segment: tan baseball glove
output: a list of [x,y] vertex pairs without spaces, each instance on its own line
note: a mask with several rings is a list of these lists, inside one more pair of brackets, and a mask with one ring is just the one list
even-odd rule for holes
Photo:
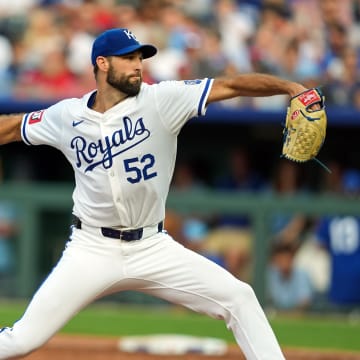
[[287,112],[285,127],[283,133],[284,134],[283,141],[282,156],[290,160],[298,162],[305,162],[309,160],[314,159],[320,150],[325,139],[326,134],[327,120],[324,103],[324,97],[318,88],[312,88],[301,93],[291,99]]

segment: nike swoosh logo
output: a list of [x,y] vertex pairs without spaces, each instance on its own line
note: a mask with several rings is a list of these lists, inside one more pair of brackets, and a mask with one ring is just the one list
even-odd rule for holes
[[82,123],[84,120],[79,120],[81,121],[74,121],[72,122],[72,126],[75,127]]

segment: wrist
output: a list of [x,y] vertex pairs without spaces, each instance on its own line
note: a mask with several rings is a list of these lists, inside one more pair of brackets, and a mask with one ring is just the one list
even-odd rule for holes
[[288,93],[290,97],[293,97],[307,90],[304,86],[298,83],[292,82],[289,84]]

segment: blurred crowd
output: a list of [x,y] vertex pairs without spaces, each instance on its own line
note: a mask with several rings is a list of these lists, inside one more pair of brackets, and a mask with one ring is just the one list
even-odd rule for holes
[[[308,87],[321,86],[326,97],[328,106],[360,108],[359,52],[360,48],[360,1],[350,0],[90,0],[0,0],[0,101],[9,99],[50,101],[72,96],[81,96],[95,87],[90,51],[94,38],[104,30],[115,27],[130,28],[141,42],[154,44],[160,49],[156,57],[144,61],[144,81],[151,83],[169,79],[187,79],[222,76],[255,71],[273,74],[301,82]],[[306,309],[313,305],[318,294],[326,294],[333,304],[360,306],[360,217],[342,216],[330,218],[309,218],[301,214],[273,213],[268,225],[271,233],[269,241],[268,300],[276,309]],[[295,194],[309,195],[313,190],[304,180],[301,166],[285,160],[279,160],[270,177],[264,178],[254,168],[247,149],[237,147],[227,154],[228,164],[222,169],[212,169],[214,176],[210,178],[202,165],[193,161],[178,161],[171,187],[173,191],[191,193],[210,189],[222,192],[253,192],[269,196],[276,195],[291,196]],[[213,214],[205,218],[195,214],[182,215],[168,209],[166,226],[170,234],[185,245],[201,253],[223,266],[240,279],[251,282],[254,244],[253,227],[247,213],[243,215]],[[360,196],[360,169],[344,168],[337,162],[327,164],[332,172],[331,177],[324,171],[317,188],[323,193],[354,197]],[[13,211],[6,204],[0,207],[0,283],[14,268],[11,240],[15,232]],[[224,106],[273,109],[286,107],[287,99],[281,96],[269,98],[242,98],[224,102]]]
[[[278,210],[270,214],[264,227],[268,230],[268,238],[261,239],[264,251],[268,251],[268,266],[266,274],[267,294],[267,304],[277,311],[334,310],[351,311],[360,307],[360,217],[349,214],[340,214],[336,216],[310,216],[299,212],[293,214]],[[270,178],[263,178],[254,167],[248,152],[245,147],[234,147],[228,155],[228,163],[210,183],[201,174],[201,168],[196,162],[180,160],[177,164],[171,190],[179,194],[205,194],[210,189],[229,194],[257,194],[275,201],[278,197],[290,199],[294,196],[298,196],[309,202],[313,201],[314,190],[306,180],[303,166],[284,159],[278,161]],[[254,253],[255,239],[253,219],[247,214],[228,214],[210,213],[205,216],[195,212],[182,214],[178,213],[172,209],[168,209],[165,223],[169,233],[186,246],[202,254],[230,271],[234,276],[251,283],[254,269]],[[360,200],[360,168],[348,168],[333,160],[329,165],[332,173],[323,171],[319,179],[319,188],[315,192],[319,194],[336,196],[352,200]]]
[[[360,40],[360,1],[348,0],[161,0],[0,0],[0,97],[6,98],[52,100],[69,96],[79,96],[95,87],[89,58],[92,41],[100,32],[113,27],[126,27],[131,29],[141,42],[154,44],[160,49],[157,56],[144,62],[145,66],[144,80],[151,83],[167,79],[187,79],[218,76],[255,71],[270,73],[301,82],[308,86],[323,86],[328,105],[360,107],[359,56]],[[226,102],[226,105],[259,108],[274,108],[283,106],[286,100],[280,96],[270,99],[238,99]]]

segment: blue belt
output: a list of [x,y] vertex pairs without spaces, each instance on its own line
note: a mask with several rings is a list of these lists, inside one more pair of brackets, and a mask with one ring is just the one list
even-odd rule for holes
[[[144,228],[133,229],[129,230],[120,230],[112,228],[105,227],[101,227],[100,229],[103,236],[106,237],[118,239],[129,242],[132,241],[140,240],[143,236],[144,230]],[[76,227],[74,228],[81,229],[82,227],[82,222],[77,216],[73,215],[73,219],[72,224]],[[163,230],[163,221],[162,221],[158,223],[157,228],[158,232],[162,232]]]

